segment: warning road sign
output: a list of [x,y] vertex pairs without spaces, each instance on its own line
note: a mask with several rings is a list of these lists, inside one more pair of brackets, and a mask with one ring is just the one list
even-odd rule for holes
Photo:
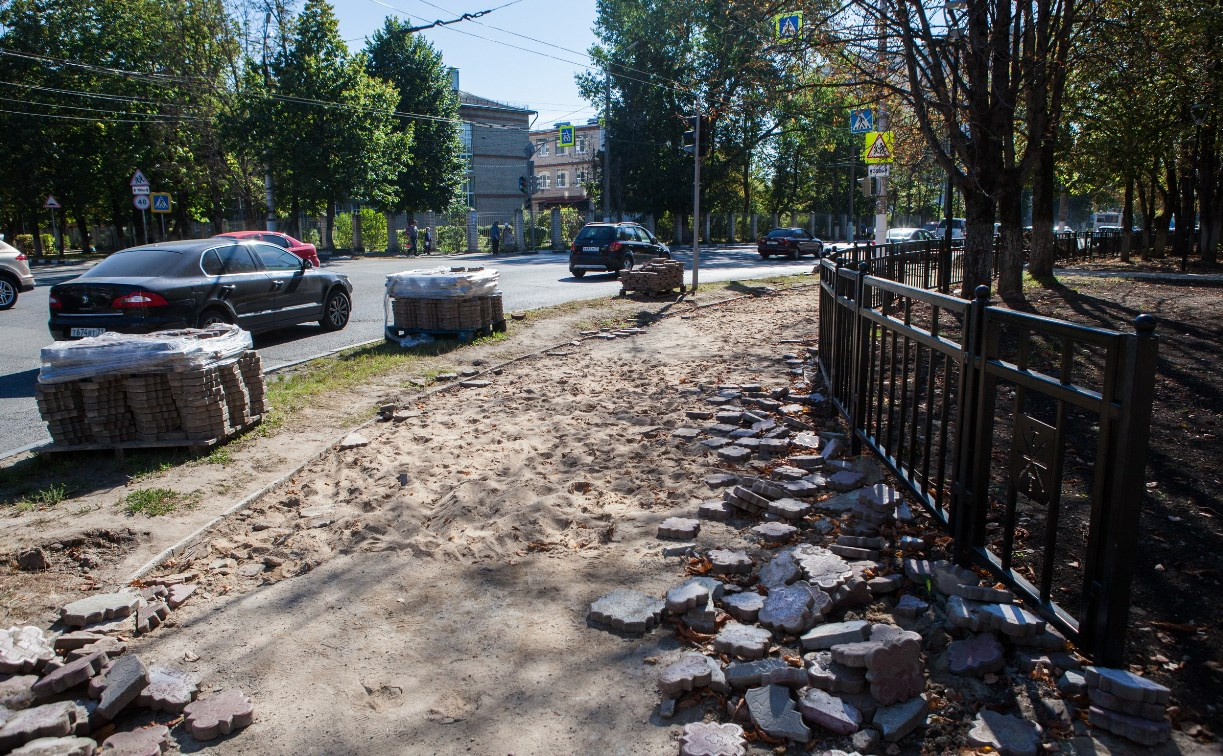
[[869,165],[893,162],[893,131],[879,132],[873,131],[866,134],[863,156],[864,162]]
[[44,208],[49,209],[58,209],[62,206],[54,196],[48,196],[44,203]]
[[171,213],[171,195],[168,193],[159,193],[151,193],[151,209],[153,213]]
[[868,109],[850,110],[850,131],[855,134],[860,133],[866,133],[874,130],[874,125],[873,110]]
[[150,183],[143,173],[138,168],[129,182],[131,187],[145,186],[146,187],[150,185]]

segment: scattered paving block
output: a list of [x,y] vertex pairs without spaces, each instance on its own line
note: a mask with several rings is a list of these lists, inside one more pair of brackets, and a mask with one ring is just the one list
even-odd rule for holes
[[952,674],[982,677],[986,674],[996,672],[1002,668],[1005,663],[1005,655],[1003,647],[992,633],[984,633],[961,640],[953,641],[949,646],[947,652],[949,670]]
[[900,589],[903,583],[903,576],[899,574],[893,574],[884,576],[876,577],[866,581],[868,589],[872,595],[880,595],[892,593]]
[[737,426],[742,422],[744,413],[740,411],[728,410],[722,410],[715,413],[714,418],[720,424],[732,426]]
[[754,565],[750,557],[744,552],[725,549],[713,549],[707,554],[712,566],[712,573],[717,574],[746,574],[751,572]]
[[699,722],[685,725],[680,740],[681,756],[745,756],[747,743],[742,727],[734,723],[722,724],[714,722]]
[[816,617],[814,591],[804,582],[798,582],[794,584],[771,589],[758,616],[758,623],[775,631],[795,635],[802,633],[811,627]]
[[922,559],[914,559],[910,558],[903,561],[904,572],[907,578],[911,581],[920,586],[925,585],[928,581],[933,582],[933,570],[929,561]]
[[185,723],[190,733],[195,740],[206,741],[242,729],[251,724],[254,718],[254,706],[248,697],[238,690],[229,690],[204,700],[198,700],[188,705],[185,710]]
[[710,449],[715,451],[731,445],[734,443],[731,439],[719,437],[721,438],[715,438],[702,440],[700,443]]
[[924,694],[902,703],[879,708],[875,713],[872,721],[880,730],[884,739],[889,742],[897,742],[912,732],[925,722],[928,711],[928,704]]
[[56,655],[52,640],[47,637],[41,628],[33,626],[14,626],[0,632],[0,674],[22,674],[42,670]]
[[1029,638],[1045,632],[1046,622],[1018,605],[1008,604],[977,604],[978,610],[984,623],[991,629],[1000,631],[1015,639]]
[[724,670],[724,675],[727,682],[732,688],[740,690],[761,685],[763,678],[767,675],[771,677],[775,675],[777,671],[790,666],[784,660],[775,658],[765,658],[760,660],[741,662],[733,662],[727,665]]
[[734,514],[734,508],[728,503],[723,500],[718,499],[706,501],[700,504],[698,511],[698,518],[716,521],[725,521],[730,519]]
[[809,582],[827,591],[845,583],[854,574],[846,561],[841,557],[824,548],[804,545],[795,548],[795,558]]
[[778,553],[760,569],[758,577],[759,583],[770,589],[790,584],[798,580],[803,575],[793,555],[793,551],[787,549]]
[[828,547],[830,551],[848,560],[862,560],[877,561],[880,557],[879,551],[860,548],[838,544],[833,544]]
[[776,542],[788,540],[794,536],[799,530],[795,527],[788,524],[777,522],[767,522],[751,528],[751,533],[762,540],[768,542]]
[[866,690],[867,685],[865,669],[850,667],[833,660],[831,652],[823,651],[805,655],[804,659],[808,661],[808,675],[812,686],[828,692],[842,694],[861,694]]
[[690,410],[685,411],[685,415],[688,419],[699,420],[708,420],[713,418],[714,414],[713,412],[706,410]]
[[841,470],[827,477],[827,485],[834,490],[844,492],[849,492],[862,486],[867,477],[862,473],[850,470]]
[[1056,652],[1062,651],[1067,648],[1067,642],[1064,636],[1052,627],[1046,626],[1045,630],[1029,636],[1017,637],[1012,639],[1016,645],[1041,650]]
[[94,595],[71,603],[61,608],[60,613],[62,622],[69,627],[81,627],[107,620],[129,616],[139,604],[139,598],[136,594],[125,592]]
[[672,432],[672,436],[681,440],[690,441],[697,439],[702,435],[703,431],[695,428],[679,428]]
[[697,654],[686,654],[679,660],[667,666],[660,672],[657,682],[660,691],[666,696],[674,698],[685,692],[710,685],[712,677],[712,671],[704,656]]
[[239,576],[251,578],[256,577],[266,571],[266,566],[261,562],[253,562],[242,565],[237,572]]
[[978,586],[981,579],[970,569],[958,566],[945,561],[937,561],[930,564],[934,578],[934,583],[938,590],[947,595],[963,595],[957,590],[961,586]]
[[973,721],[973,726],[967,735],[968,744],[978,748],[990,748],[1005,756],[1036,756],[1040,748],[1042,736],[1042,728],[1037,724],[1012,715],[1006,715],[987,709],[982,709]]
[[795,447],[807,450],[818,450],[821,444],[819,436],[812,432],[800,432],[792,440]]
[[694,554],[696,549],[696,543],[690,543],[673,544],[662,547],[662,555],[668,557],[689,556]]
[[100,672],[107,660],[106,655],[101,653],[93,653],[84,657],[68,663],[45,676],[32,685],[32,691],[37,699],[47,699],[72,688],[86,683]]
[[671,589],[666,593],[665,602],[667,610],[675,614],[681,614],[694,607],[704,606],[710,600],[712,593],[708,586],[694,580],[690,580],[681,585]]
[[789,464],[795,467],[809,472],[822,469],[824,467],[825,461],[823,457],[814,455],[801,455],[792,457],[788,460]]
[[1094,705],[1088,708],[1088,720],[1089,724],[1143,745],[1154,746],[1167,741],[1171,735],[1171,725],[1170,720],[1154,721],[1107,710]]
[[140,590],[141,598],[148,602],[154,602],[160,599],[164,599],[168,592],[168,587],[159,584],[145,587]]
[[[872,697],[881,705],[886,706],[902,702],[920,694],[925,688],[924,669],[921,660],[921,635],[906,631],[901,631],[893,637],[887,638],[881,642],[879,647],[872,650],[866,655],[867,679]],[[872,639],[876,639],[876,631],[872,629]]]
[[[877,752],[882,738],[880,733],[873,729],[862,729],[852,735],[851,742],[851,746],[858,754],[873,754]],[[863,716],[864,720],[870,717],[863,712]]]
[[758,450],[760,454],[767,456],[781,456],[788,453],[790,445],[790,441],[785,438],[771,438],[761,439],[758,445]]
[[745,462],[750,458],[751,454],[750,450],[740,445],[733,445],[717,450],[718,456],[724,460],[736,464]]
[[692,540],[700,531],[700,522],[696,519],[670,517],[658,525],[658,537],[677,540]]
[[199,575],[195,572],[185,572],[162,576],[145,578],[144,582],[149,585],[156,584],[164,585],[168,587],[193,581],[197,579]]
[[1171,690],[1164,686],[1125,670],[1092,666],[1086,666],[1084,672],[1088,685],[1123,699],[1139,702],[1162,704],[1168,704]]
[[807,742],[811,735],[810,730],[803,722],[788,689],[777,685],[771,685],[748,690],[744,695],[753,723],[769,736],[801,743]]
[[11,752],[13,756],[92,756],[95,752],[96,744],[91,738],[68,736],[65,737],[38,738]]
[[997,603],[1014,603],[1014,595],[1008,590],[976,585],[959,584],[953,588],[952,593],[970,601]]
[[149,684],[140,693],[137,700],[139,705],[154,711],[181,712],[194,698],[198,689],[198,677],[187,672],[171,668],[156,666],[149,666],[148,671]]
[[368,446],[370,443],[369,439],[359,432],[354,432],[347,435],[338,445],[338,450],[343,451]]
[[759,659],[766,655],[771,644],[772,637],[770,631],[754,626],[741,624],[737,622],[728,622],[716,635],[713,642],[716,651],[748,660]]
[[674,717],[676,710],[677,700],[673,698],[666,698],[660,703],[659,712],[660,719],[670,719]]
[[776,479],[784,481],[790,481],[799,480],[806,476],[807,471],[800,468],[783,465],[773,469],[773,475]]
[[728,614],[735,619],[741,622],[750,623],[755,622],[765,602],[765,596],[753,591],[747,591],[722,597],[722,604]]
[[806,516],[811,510],[811,505],[794,498],[785,497],[769,502],[766,507],[769,513],[787,520],[799,520]]
[[851,735],[861,727],[862,715],[856,708],[838,697],[816,688],[811,688],[799,698],[798,708],[805,720],[839,735]]
[[801,498],[815,496],[824,488],[806,478],[798,481],[784,482],[781,487],[787,492],[788,496]]
[[782,667],[771,668],[761,673],[760,685],[781,685],[794,690],[804,688],[809,685],[809,679],[806,670],[802,666],[797,667],[787,664]]
[[135,622],[137,635],[148,633],[160,626],[169,614],[169,607],[165,602],[160,601],[138,607]]
[[716,424],[704,429],[709,433],[721,436],[727,436],[739,429],[737,425],[725,424]]
[[837,645],[866,641],[870,634],[871,623],[861,620],[843,622],[818,626],[810,630],[801,637],[800,641],[804,650],[828,650]]
[[136,700],[149,683],[148,673],[140,659],[134,655],[127,655],[110,663],[102,676],[93,678],[89,686],[89,696],[99,701],[96,713],[102,719],[112,721],[128,705]]
[[126,642],[114,637],[106,636],[101,636],[101,638],[93,643],[74,650],[68,653],[67,660],[71,662],[98,653],[102,653],[109,659],[114,659],[126,653],[128,647]]
[[166,601],[171,610],[175,610],[185,602],[189,597],[195,593],[198,588],[198,584],[192,583],[188,584],[182,583],[171,586]]
[[1093,705],[1106,710],[1127,715],[1155,721],[1161,721],[1167,717],[1167,706],[1160,704],[1146,703],[1128,700],[1118,697],[1094,687],[1089,687],[1088,691],[1090,700]]
[[1061,676],[1057,682],[1058,689],[1064,694],[1070,696],[1077,696],[1087,694],[1088,688],[1085,675],[1081,671],[1067,669]]
[[14,712],[0,728],[0,751],[6,752],[41,737],[65,737],[73,734],[78,722],[78,709],[71,700],[43,705]]
[[619,631],[630,633],[646,633],[659,623],[665,604],[663,600],[631,590],[621,589],[605,595],[591,604],[589,617],[593,621]]
[[34,704],[36,696],[33,687],[39,678],[35,675],[14,675],[0,682],[0,725],[2,725],[4,717],[10,715],[3,710],[9,712],[27,708]]
[[55,651],[61,653],[66,653],[86,646],[108,637],[102,634],[91,632],[78,630],[64,633],[55,638],[53,645]]
[[1080,662],[1072,654],[1062,651],[1041,652],[1020,650],[1015,653],[1013,661],[1016,667],[1025,673],[1031,673],[1039,667],[1043,667],[1051,671],[1055,669],[1060,670],[1079,670],[1081,666]]

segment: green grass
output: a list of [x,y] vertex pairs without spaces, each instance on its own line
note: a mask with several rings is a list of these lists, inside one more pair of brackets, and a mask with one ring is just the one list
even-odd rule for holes
[[190,494],[183,494],[167,488],[149,488],[134,490],[126,496],[122,503],[124,512],[131,517],[140,514],[150,517],[162,516],[173,512],[180,508],[188,509],[194,506],[197,496]]
[[69,496],[66,484],[59,483],[48,486],[18,500],[15,505],[18,511],[25,512],[53,507],[65,501]]

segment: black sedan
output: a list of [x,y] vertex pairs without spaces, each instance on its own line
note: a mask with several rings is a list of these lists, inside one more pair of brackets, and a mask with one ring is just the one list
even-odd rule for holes
[[773,255],[784,256],[794,259],[803,254],[810,254],[818,258],[821,254],[823,249],[823,242],[812,236],[802,228],[791,227],[789,228],[774,228],[758,241],[758,252],[762,259],[767,259]]
[[204,327],[220,322],[236,324],[249,331],[259,332],[315,321],[328,332],[343,329],[350,317],[352,286],[346,276],[318,269],[281,247],[264,242],[217,238],[160,243],[123,250],[110,256],[79,277],[51,287],[49,331],[55,339],[72,339],[99,335],[104,332],[143,333],[185,327]]

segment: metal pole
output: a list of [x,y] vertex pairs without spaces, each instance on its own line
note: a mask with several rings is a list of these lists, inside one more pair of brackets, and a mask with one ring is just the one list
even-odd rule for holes
[[142,227],[144,238],[144,243],[145,245],[149,244],[146,211],[142,209],[141,213],[142,221]]
[[847,236],[846,241],[852,243],[855,239],[856,221],[854,209],[855,193],[854,187],[856,162],[854,156],[854,149],[851,141],[850,150],[849,166],[848,170],[849,180],[847,196],[848,204],[847,210],[848,218]]
[[[265,155],[265,173],[264,177],[267,214],[265,225],[267,231],[276,231],[274,191],[274,185],[270,162],[270,155]],[[268,31],[272,15],[269,10],[265,15],[265,23],[262,52],[262,63],[265,91],[270,93],[270,76],[267,63],[268,41]]]
[[64,247],[58,227],[56,215],[54,208],[50,208],[52,221],[54,239],[57,249],[57,253],[60,257],[63,255]]
[[[875,216],[875,245],[881,245],[886,244],[888,196],[888,177],[879,177],[879,193],[876,199]],[[887,131],[890,124],[890,117],[884,109],[880,106],[877,117],[876,126],[878,131],[883,132]]]
[[701,104],[698,99],[696,106],[696,116],[694,126],[694,151],[693,218],[692,228],[693,246],[693,263],[692,294],[698,290],[699,274],[700,232],[698,228],[700,213],[701,152]]
[[610,220],[610,161],[609,157],[610,151],[610,141],[608,137],[610,118],[610,110],[611,88],[610,71],[605,68],[605,108],[603,124],[601,131],[603,144],[603,194],[601,208],[605,221]]
[[160,227],[161,231],[161,240],[165,241],[166,237],[165,220],[165,214],[159,214]]

